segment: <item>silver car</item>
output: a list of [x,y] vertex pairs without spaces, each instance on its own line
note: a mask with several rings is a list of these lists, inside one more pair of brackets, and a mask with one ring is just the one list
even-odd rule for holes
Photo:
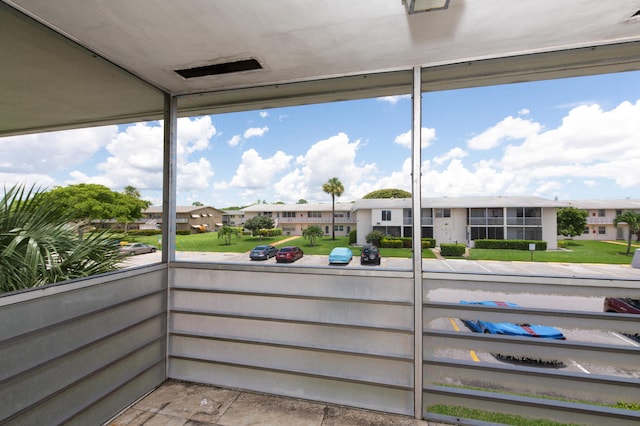
[[148,253],[154,253],[157,249],[156,247],[145,243],[130,243],[123,246],[119,249],[119,253],[122,255],[128,256],[132,255]]

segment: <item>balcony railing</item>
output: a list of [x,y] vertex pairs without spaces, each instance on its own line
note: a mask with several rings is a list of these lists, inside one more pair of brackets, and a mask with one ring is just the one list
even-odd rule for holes
[[587,218],[587,224],[590,225],[613,225],[614,223],[614,218],[608,217],[597,217],[590,216],[588,217]]
[[[296,218],[288,217],[277,217],[278,224],[287,223],[316,223],[331,224],[332,222],[331,217],[319,217],[321,218],[313,217],[294,217]],[[335,217],[335,224],[353,224],[357,223],[356,217],[347,218],[343,217]]]
[[[4,396],[0,404],[0,424],[101,424],[168,378],[257,391],[413,416],[415,401],[423,401],[422,418],[435,420],[434,405],[461,406],[580,424],[639,424],[639,411],[612,407],[640,401],[638,381],[640,348],[629,336],[637,333],[637,316],[602,312],[602,299],[607,296],[640,298],[640,281],[606,276],[601,278],[485,273],[424,272],[422,279],[421,319],[417,321],[414,310],[414,279],[410,270],[388,269],[305,267],[219,263],[206,265],[199,258],[189,263],[160,264],[0,297],[0,355],[4,361],[0,374]],[[467,330],[462,319],[551,325],[564,331],[566,341],[474,333]],[[472,300],[478,291],[493,299],[518,302],[522,308],[461,305],[459,299]],[[438,418],[445,424],[456,420]]]
[[[422,217],[421,220],[421,226],[432,226],[433,224],[433,218],[431,217]],[[411,226],[413,224],[412,222],[412,218],[410,217],[403,217],[403,225]]]

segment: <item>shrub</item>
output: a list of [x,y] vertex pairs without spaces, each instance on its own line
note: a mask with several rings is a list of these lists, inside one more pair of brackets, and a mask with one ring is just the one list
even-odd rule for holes
[[260,229],[259,231],[259,235],[263,237],[268,237],[281,236],[282,234],[282,229],[280,228],[272,228],[268,229]]
[[558,248],[564,248],[568,247],[569,243],[568,241],[564,240],[559,240],[557,243]]
[[190,230],[178,230],[177,232],[176,230],[176,235],[190,235],[192,234]]
[[380,247],[383,248],[403,248],[403,241],[402,239],[392,238],[386,238],[386,237],[381,239],[380,243]]
[[440,251],[442,256],[454,256],[459,257],[464,255],[466,250],[466,245],[462,244],[454,244],[442,243],[440,246]]
[[484,239],[475,240],[475,247],[481,249],[501,249],[524,250],[529,251],[529,244],[535,244],[535,251],[545,251],[547,248],[547,242],[538,240],[502,240]]
[[436,240],[433,238],[422,238],[422,248],[424,249],[428,248],[432,248],[436,247]]
[[368,234],[367,234],[365,238],[366,242],[369,243],[373,244],[379,247],[381,242],[381,241],[385,236],[382,232],[373,230]]
[[350,231],[349,236],[349,244],[356,244],[357,242],[357,230],[353,229],[355,230]]
[[126,233],[133,236],[145,236],[158,235],[162,233],[162,231],[161,230],[151,229],[133,229],[135,230],[130,230]]

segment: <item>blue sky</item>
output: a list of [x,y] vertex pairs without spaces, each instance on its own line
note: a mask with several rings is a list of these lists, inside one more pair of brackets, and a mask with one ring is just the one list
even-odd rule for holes
[[[422,156],[423,196],[535,195],[551,199],[640,199],[640,72],[623,73],[423,94],[423,143]],[[331,202],[320,186],[331,177],[339,177],[346,189],[339,201],[354,201],[374,189],[399,188],[410,190],[410,157],[411,99],[407,96],[400,96],[178,119],[178,204],[191,205],[195,200],[219,208],[252,204],[258,200],[292,202],[305,199],[311,202]],[[161,199],[162,122],[140,123],[0,138],[0,180],[6,185],[25,183],[48,187],[80,183],[99,183],[119,191],[129,184],[139,189],[144,198],[158,204]]]

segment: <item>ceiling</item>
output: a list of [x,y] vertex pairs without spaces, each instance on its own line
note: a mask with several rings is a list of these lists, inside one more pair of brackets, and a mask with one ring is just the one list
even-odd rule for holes
[[[182,0],[0,0],[0,136],[103,124],[161,119],[166,94],[176,95],[179,115],[192,115],[397,94],[410,93],[413,67],[422,66],[423,91],[439,90],[640,69],[640,0],[517,0],[450,0],[449,9],[408,15],[402,0]],[[261,68],[185,79],[176,70],[208,71],[224,63],[229,68],[250,61]]]

